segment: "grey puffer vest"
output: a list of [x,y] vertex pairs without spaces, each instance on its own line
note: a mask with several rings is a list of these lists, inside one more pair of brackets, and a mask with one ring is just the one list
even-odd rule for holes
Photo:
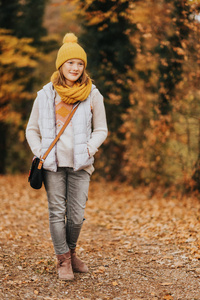
[[[94,160],[94,157],[89,157],[87,149],[87,143],[91,137],[91,132],[92,116],[91,107],[90,103],[91,93],[85,101],[81,102],[78,108],[71,121],[73,126],[74,136],[74,170],[77,171],[85,168],[93,164]],[[56,135],[56,131],[55,100],[55,91],[51,82],[46,85],[38,92],[39,114],[39,126],[41,134],[42,151],[42,155],[46,152]],[[55,172],[57,171],[56,148],[56,144],[47,157],[43,165],[44,169]],[[96,88],[93,84],[91,91]]]

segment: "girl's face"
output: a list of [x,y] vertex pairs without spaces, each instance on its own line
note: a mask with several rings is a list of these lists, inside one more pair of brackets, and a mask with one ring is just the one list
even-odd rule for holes
[[82,74],[84,69],[84,62],[80,59],[69,59],[71,60],[67,60],[62,66],[62,71],[65,78],[65,81],[68,86],[73,86],[76,81],[77,81]]

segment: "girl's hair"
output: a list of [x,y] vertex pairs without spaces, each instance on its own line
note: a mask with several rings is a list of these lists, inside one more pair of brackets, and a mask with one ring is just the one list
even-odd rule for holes
[[[62,70],[62,66],[60,66],[58,70],[58,76],[53,80],[53,84],[58,85],[66,86],[65,78]],[[86,84],[87,85],[89,81],[89,77],[86,72],[85,69],[84,69],[82,74],[76,82],[80,83],[82,86],[82,84]]]

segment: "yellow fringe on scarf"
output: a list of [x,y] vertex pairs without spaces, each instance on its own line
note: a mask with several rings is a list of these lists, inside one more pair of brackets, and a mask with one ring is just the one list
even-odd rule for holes
[[[71,87],[68,86],[54,85],[55,90],[57,91],[61,98],[61,100],[67,104],[73,104],[77,102],[78,101],[82,101],[86,100],[89,95],[91,91],[92,83],[91,79],[89,79],[89,81],[87,85],[85,84],[80,85],[80,83],[76,83]],[[53,79],[58,76],[58,71],[57,71],[55,72],[54,72],[51,78],[52,83],[54,81]]]

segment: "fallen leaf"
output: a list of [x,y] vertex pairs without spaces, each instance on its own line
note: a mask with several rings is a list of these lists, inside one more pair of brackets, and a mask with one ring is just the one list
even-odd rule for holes
[[35,290],[34,289],[34,294],[37,295],[39,294],[39,291]]
[[167,286],[172,285],[174,284],[169,282],[165,282],[160,284],[163,286]]
[[165,295],[163,298],[163,300],[173,300],[173,297],[172,296],[168,294],[169,295]]
[[196,268],[195,271],[195,273],[200,274],[200,268]]

